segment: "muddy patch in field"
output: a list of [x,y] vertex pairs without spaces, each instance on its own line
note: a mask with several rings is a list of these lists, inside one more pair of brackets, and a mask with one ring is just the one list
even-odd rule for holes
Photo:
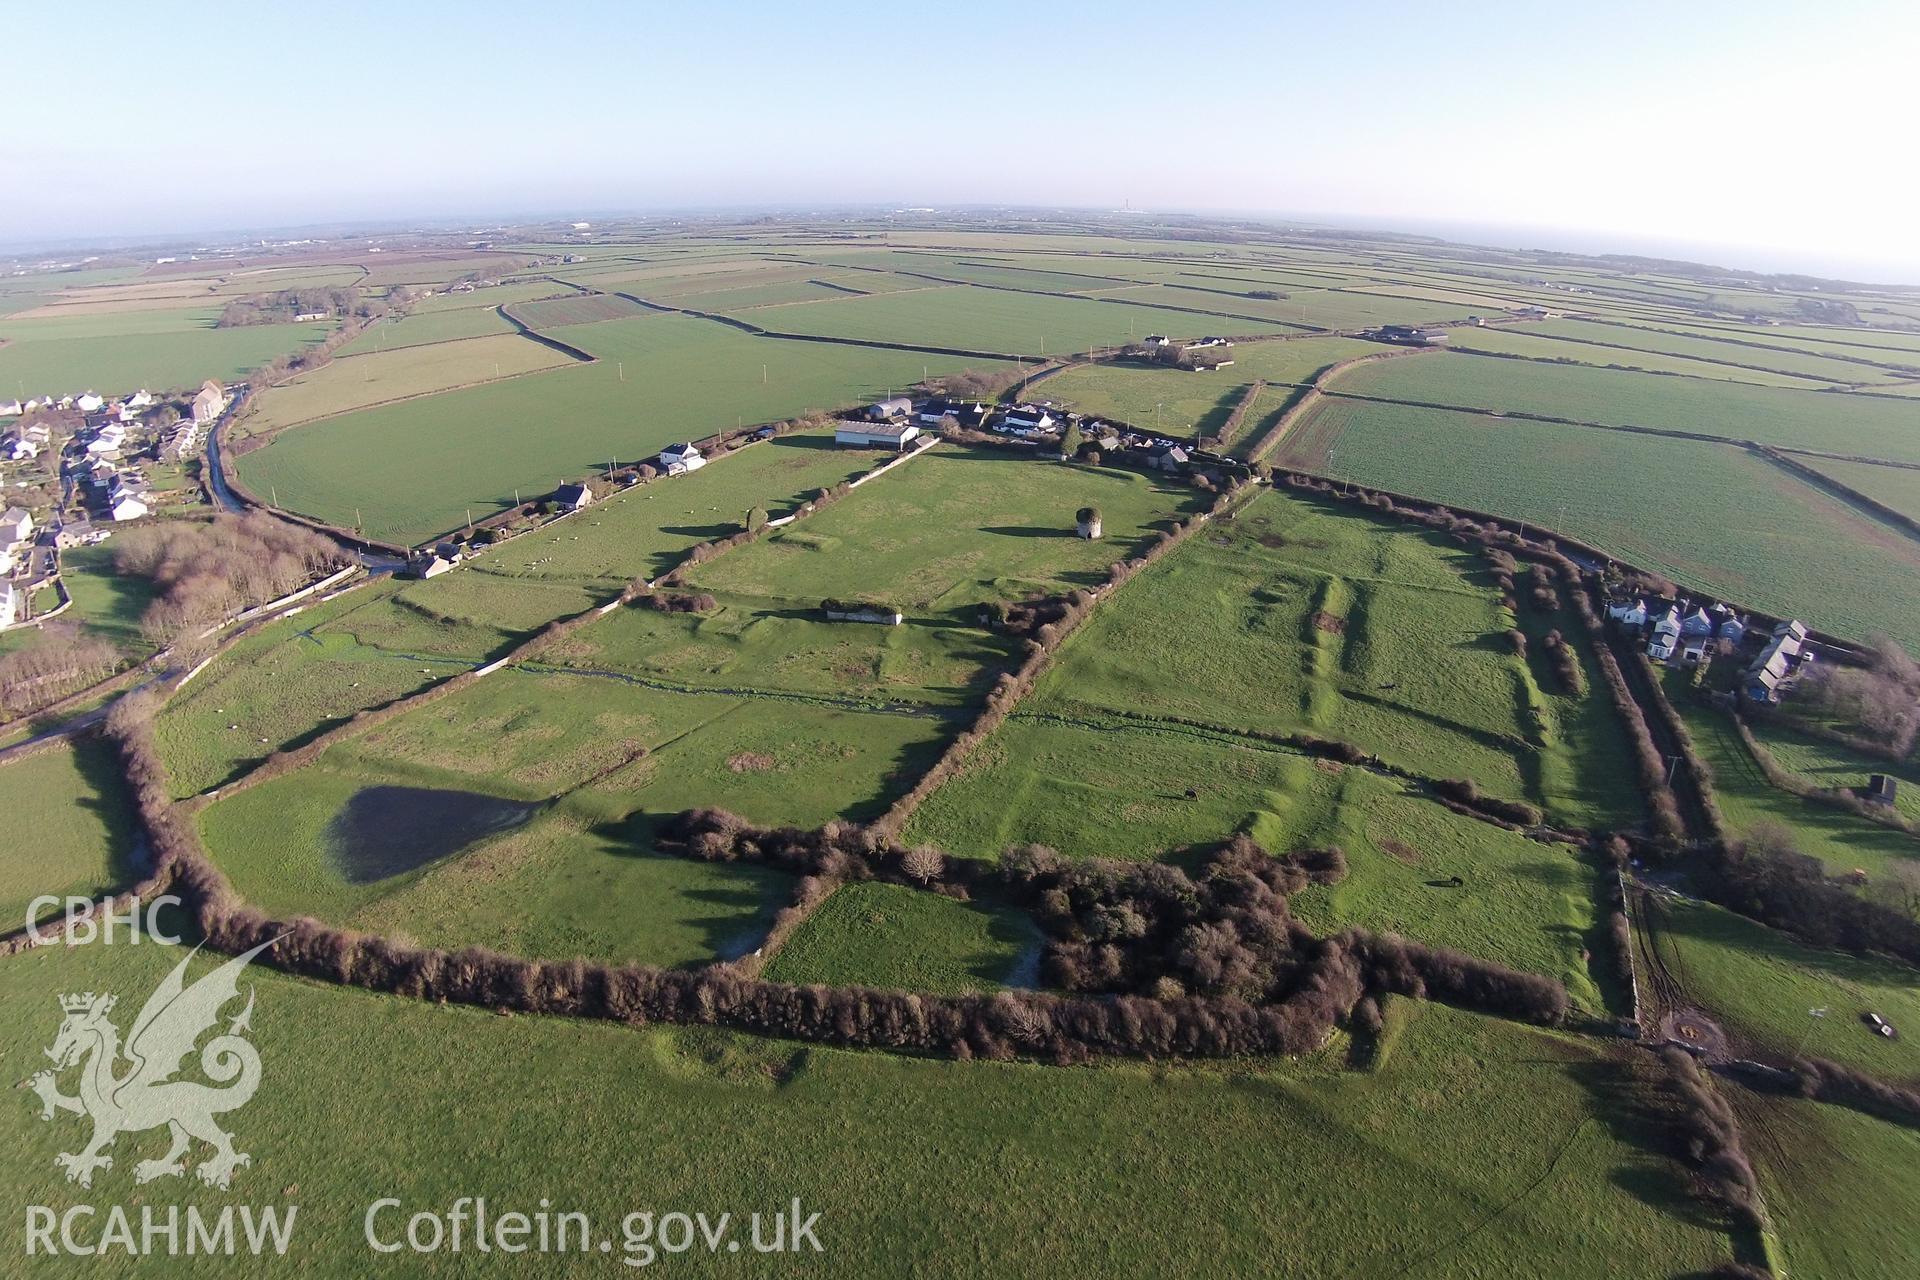
[[1344,618],[1322,611],[1314,614],[1311,621],[1315,629],[1324,633],[1335,635],[1342,635],[1346,632],[1347,622]]
[[1415,865],[1421,860],[1419,852],[1407,844],[1396,839],[1385,839],[1378,842],[1381,850],[1397,861],[1407,865]]
[[539,806],[535,803],[516,801],[474,792],[384,785],[363,788],[352,795],[328,825],[325,837],[335,863],[351,884],[371,884],[408,872],[466,848],[490,836],[524,825]]
[[777,762],[771,755],[755,752],[741,752],[728,758],[727,763],[729,769],[735,773],[763,772],[773,768]]

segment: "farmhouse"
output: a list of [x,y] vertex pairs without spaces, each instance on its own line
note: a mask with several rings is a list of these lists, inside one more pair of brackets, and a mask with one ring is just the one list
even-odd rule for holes
[[207,380],[196,394],[192,402],[191,416],[194,421],[200,423],[208,423],[217,419],[226,406],[227,400],[225,390],[217,381]]
[[1448,341],[1448,334],[1444,329],[1396,324],[1388,324],[1371,331],[1369,335],[1380,341],[1415,346],[1434,346],[1445,345]]
[[835,443],[860,447],[874,447],[900,450],[921,434],[919,427],[907,422],[866,423],[849,421],[836,422]]
[[589,506],[594,500],[595,496],[591,488],[586,482],[563,484],[555,492],[553,501],[562,511],[577,511]]
[[870,405],[866,411],[866,416],[870,421],[885,422],[908,417],[912,411],[912,403],[910,398],[902,396],[887,399]]
[[677,475],[696,470],[706,465],[706,460],[695,446],[689,441],[670,446],[658,455],[662,465],[669,475]]
[[951,417],[963,426],[977,427],[988,414],[987,406],[981,403],[936,398],[925,403],[917,413],[917,420],[923,427],[938,427],[945,418]]
[[1043,408],[1027,404],[1020,404],[1007,411],[996,430],[1003,434],[1030,436],[1052,431],[1056,421],[1049,411]]
[[1152,454],[1148,460],[1148,467],[1168,472],[1178,472],[1190,464],[1190,456],[1186,450],[1178,445],[1170,445]]

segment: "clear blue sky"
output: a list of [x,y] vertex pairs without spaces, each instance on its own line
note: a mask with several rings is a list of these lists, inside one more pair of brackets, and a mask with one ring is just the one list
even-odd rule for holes
[[1530,242],[1613,248],[1642,240],[1754,265],[1861,266],[1920,281],[1913,152],[1920,4],[1871,0],[1620,3],[1167,3],[797,4],[442,3],[425,0],[304,5],[62,1],[8,6],[0,241],[434,215],[566,214],[726,205],[1011,203],[1294,214],[1333,222],[1537,228]]

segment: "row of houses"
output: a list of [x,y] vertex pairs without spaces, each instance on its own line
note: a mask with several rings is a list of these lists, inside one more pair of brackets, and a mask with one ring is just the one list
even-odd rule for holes
[[[1688,602],[1656,602],[1651,608],[1645,600],[1631,598],[1608,605],[1607,618],[1627,634],[1646,637],[1646,655],[1654,661],[1689,667],[1707,664],[1716,652],[1737,654],[1753,637],[1751,623],[1724,604],[1688,608]],[[1795,619],[1778,624],[1747,667],[1740,686],[1741,693],[1753,702],[1777,703],[1815,660],[1805,625]]]

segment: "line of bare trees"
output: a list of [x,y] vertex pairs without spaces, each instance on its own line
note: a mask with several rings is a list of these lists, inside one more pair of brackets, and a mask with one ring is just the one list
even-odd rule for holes
[[1679,1154],[1694,1173],[1694,1190],[1704,1200],[1721,1208],[1743,1225],[1759,1227],[1761,1199],[1757,1178],[1745,1149],[1738,1121],[1728,1103],[1715,1091],[1710,1077],[1688,1051],[1670,1046],[1658,1052],[1670,1105],[1670,1122]]
[[22,646],[0,655],[0,716],[13,717],[36,711],[111,675],[120,663],[120,651],[110,642],[89,634],[75,624],[50,623],[33,633]]
[[156,595],[142,617],[142,629],[156,644],[172,644],[253,605],[268,602],[343,564],[344,555],[333,541],[316,532],[281,520],[262,510],[240,516],[218,515],[207,521],[164,521],[128,530],[115,539],[113,559],[117,573],[149,580]]

